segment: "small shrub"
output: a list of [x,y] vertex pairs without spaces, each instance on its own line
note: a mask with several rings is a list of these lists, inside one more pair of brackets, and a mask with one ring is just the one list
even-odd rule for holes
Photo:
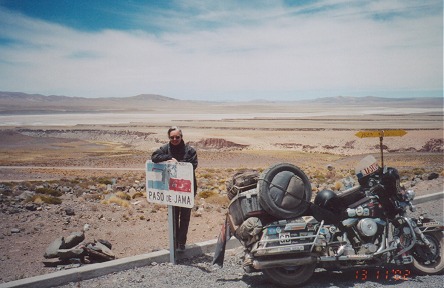
[[54,189],[50,188],[38,188],[37,190],[36,188],[36,193],[58,197],[63,195],[63,193]]
[[118,205],[122,207],[129,207],[130,205],[130,203],[126,200],[120,198],[114,195],[109,198],[109,199],[101,201],[102,204],[114,204]]
[[103,196],[99,194],[95,193],[93,194],[87,194],[83,196],[84,199],[90,201],[99,201],[103,199]]
[[154,203],[153,209],[152,207],[151,213],[157,213],[157,211],[159,211],[162,207],[161,205],[156,203],[155,205]]
[[213,175],[209,173],[203,173],[205,174],[201,174],[200,177],[203,178],[208,179],[213,177]]
[[339,181],[337,181],[334,183],[334,187],[333,187],[335,191],[339,191],[342,187],[343,189],[343,183]]
[[34,195],[31,199],[32,202],[40,204],[43,203],[52,204],[57,205],[62,203],[62,200],[59,198],[50,196],[40,195]]
[[103,178],[99,178],[97,181],[98,183],[106,185],[111,185],[112,183],[112,181],[108,179]]
[[425,173],[425,169],[423,168],[414,168],[413,171],[414,174],[417,175],[421,175]]
[[0,184],[4,185],[5,186],[10,188],[14,186],[13,183],[9,182],[1,182]]
[[115,193],[116,196],[124,200],[131,200],[131,196],[124,192],[120,191],[119,191]]
[[226,207],[230,203],[230,199],[229,201],[228,197],[220,195],[221,194],[215,194],[217,195],[212,195],[208,197],[205,199],[206,203],[207,203],[219,206]]
[[205,190],[207,191],[202,191],[198,193],[199,198],[203,198],[206,199],[212,196],[217,195],[219,194],[216,191],[212,190],[213,191]]
[[137,192],[132,196],[132,200],[133,199],[140,197],[145,197],[145,193],[141,192]]

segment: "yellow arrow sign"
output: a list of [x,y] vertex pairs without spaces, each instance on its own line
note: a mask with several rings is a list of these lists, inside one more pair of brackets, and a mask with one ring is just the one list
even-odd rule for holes
[[408,133],[404,130],[370,130],[366,131],[359,131],[354,135],[360,138],[375,137],[384,137],[399,136],[401,137],[407,134]]

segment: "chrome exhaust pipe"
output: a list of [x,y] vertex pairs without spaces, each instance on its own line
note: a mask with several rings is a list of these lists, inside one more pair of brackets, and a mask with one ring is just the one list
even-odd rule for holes
[[315,263],[317,262],[317,257],[313,257],[309,256],[311,257],[297,258],[286,259],[266,260],[257,260],[257,259],[253,261],[253,267],[258,270],[265,269],[281,267],[293,266],[297,266]]

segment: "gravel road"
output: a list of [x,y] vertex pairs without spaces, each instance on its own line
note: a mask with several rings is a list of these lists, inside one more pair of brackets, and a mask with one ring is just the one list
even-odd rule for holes
[[[180,288],[187,287],[203,288],[214,287],[240,288],[245,287],[270,288],[277,287],[272,284],[260,273],[245,273],[240,265],[241,247],[226,252],[223,268],[211,265],[212,255],[204,255],[191,259],[180,260],[175,266],[169,263],[153,263],[152,265],[115,273],[101,277],[60,286],[59,288],[102,287],[110,288],[125,287],[129,288],[156,287]],[[430,276],[422,276],[410,275],[405,278],[391,275],[385,279],[386,269],[369,270],[366,281],[362,280],[362,272],[351,271],[345,272],[329,272],[318,268],[309,282],[303,287],[396,287],[400,288],[415,287],[443,287],[444,275]],[[429,211],[429,216],[438,220],[443,220],[443,200],[426,202],[418,206],[417,214]],[[407,273],[405,268],[398,268],[398,273]],[[392,273],[390,268],[388,274]]]

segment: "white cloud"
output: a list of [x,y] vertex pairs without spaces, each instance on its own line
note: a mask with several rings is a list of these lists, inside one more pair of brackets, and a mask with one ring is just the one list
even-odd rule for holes
[[[177,98],[202,99],[209,97],[263,97],[268,94],[278,97],[311,95],[320,92],[319,96],[332,96],[363,91],[381,91],[390,97],[392,91],[413,90],[442,90],[442,14],[433,15],[404,17],[393,15],[410,9],[404,5],[405,1],[371,1],[364,7],[347,5],[343,8],[327,9],[312,14],[302,13],[301,7],[286,9],[280,7],[246,10],[240,9],[228,14],[226,10],[215,11],[207,7],[208,13],[198,15],[198,19],[214,23],[215,29],[195,28],[196,20],[182,21],[171,17],[167,32],[152,34],[141,30],[127,31],[108,30],[97,32],[81,32],[63,26],[32,19],[22,15],[0,10],[0,36],[18,41],[0,47],[0,90],[87,97],[128,96],[143,93],[155,93]],[[374,20],[371,16],[376,10],[389,13],[391,19]],[[343,1],[329,2],[330,6],[342,7]],[[309,9],[320,9],[324,7],[314,3]],[[174,30],[173,25],[191,25]],[[225,25],[226,19],[233,19]]]

